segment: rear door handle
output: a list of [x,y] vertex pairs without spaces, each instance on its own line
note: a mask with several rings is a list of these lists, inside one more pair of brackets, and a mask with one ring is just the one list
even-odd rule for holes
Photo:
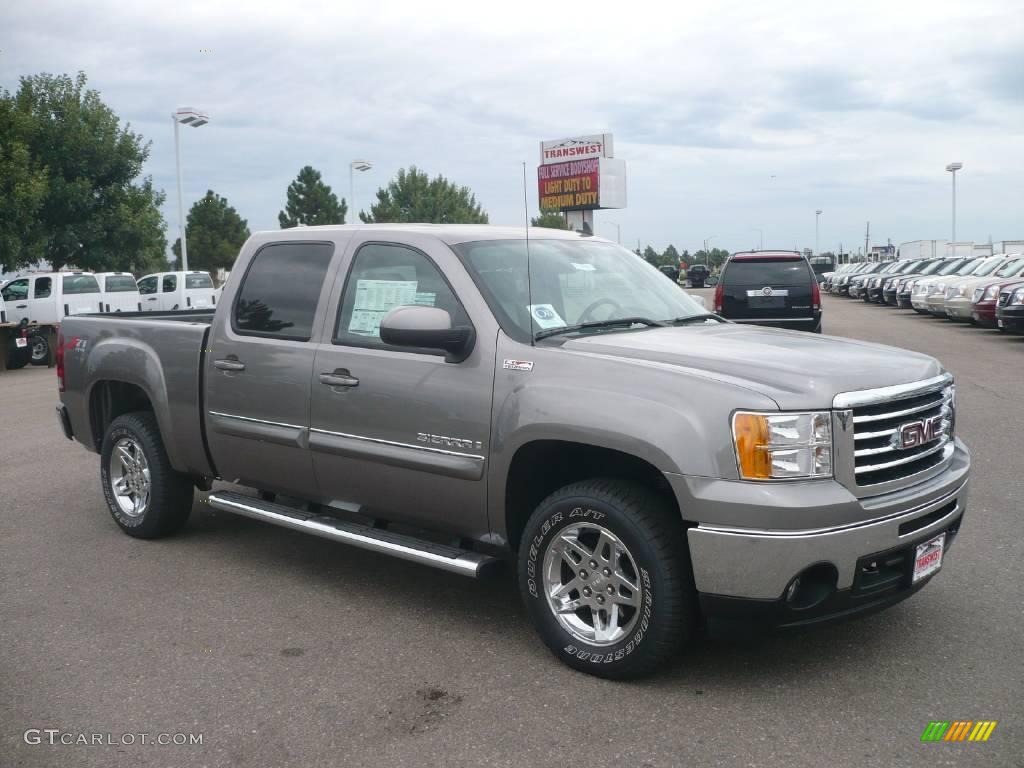
[[351,376],[347,370],[337,370],[332,373],[320,373],[319,378],[320,382],[325,385],[334,387],[338,386],[343,387],[354,387],[358,386],[359,382],[358,378]]
[[16,305],[16,308],[21,309],[27,308],[28,305],[26,304],[22,304],[20,305]]
[[214,366],[220,370],[231,371],[244,371],[246,368],[245,364],[236,360],[224,359],[219,359],[214,361]]

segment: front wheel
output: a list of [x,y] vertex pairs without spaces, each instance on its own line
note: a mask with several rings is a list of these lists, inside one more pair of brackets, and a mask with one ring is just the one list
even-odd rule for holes
[[520,586],[528,613],[541,639],[557,657],[570,666],[593,675],[614,679],[630,679],[649,674],[667,662],[688,640],[696,623],[696,602],[685,529],[676,511],[661,497],[641,486],[616,480],[589,480],[569,485],[543,500],[528,522],[520,544],[519,563]]
[[125,533],[138,538],[157,538],[171,534],[184,525],[191,511],[194,484],[189,477],[173,469],[167,456],[154,415],[149,412],[134,412],[113,419],[105,434],[101,454],[101,476],[105,498],[114,520]]

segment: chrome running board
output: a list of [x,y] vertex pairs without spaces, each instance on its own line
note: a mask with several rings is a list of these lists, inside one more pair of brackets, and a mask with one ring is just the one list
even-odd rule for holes
[[210,494],[207,499],[210,506],[221,511],[232,513],[387,555],[475,578],[481,578],[498,566],[500,561],[496,558],[469,550],[426,541],[414,537],[339,519],[330,516],[314,514],[279,504],[250,497],[238,493],[218,491]]

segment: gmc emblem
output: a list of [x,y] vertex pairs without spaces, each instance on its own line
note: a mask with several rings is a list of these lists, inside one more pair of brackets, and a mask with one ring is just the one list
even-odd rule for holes
[[902,450],[918,447],[941,437],[944,432],[944,418],[942,413],[928,418],[906,423],[899,426],[893,436],[892,443],[895,448]]

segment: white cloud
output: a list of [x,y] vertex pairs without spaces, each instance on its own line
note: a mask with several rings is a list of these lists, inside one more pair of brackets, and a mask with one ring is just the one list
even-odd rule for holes
[[169,195],[166,217],[175,233],[173,138],[168,114],[178,104],[206,108],[213,122],[182,137],[187,206],[209,187],[228,197],[254,228],[274,228],[288,182],[305,163],[318,167],[339,194],[348,196],[348,160],[367,156],[377,167],[358,178],[357,201],[362,203],[400,167],[413,163],[472,187],[496,223],[522,222],[522,160],[533,180],[538,140],[594,130],[613,130],[618,154],[629,162],[630,208],[597,215],[621,223],[624,241],[694,248],[712,234],[723,248],[749,247],[763,228],[767,246],[812,245],[815,208],[822,207],[822,247],[862,243],[864,222],[897,241],[946,236],[949,220],[947,161],[961,160],[958,231],[963,239],[1024,237],[1017,203],[1024,195],[1022,14],[1016,1],[825,4],[805,2],[595,3],[562,5],[529,1],[500,8],[477,2],[160,4],[38,2],[0,10],[0,83],[12,90],[20,73],[85,71],[109,104],[154,143],[147,170]]

